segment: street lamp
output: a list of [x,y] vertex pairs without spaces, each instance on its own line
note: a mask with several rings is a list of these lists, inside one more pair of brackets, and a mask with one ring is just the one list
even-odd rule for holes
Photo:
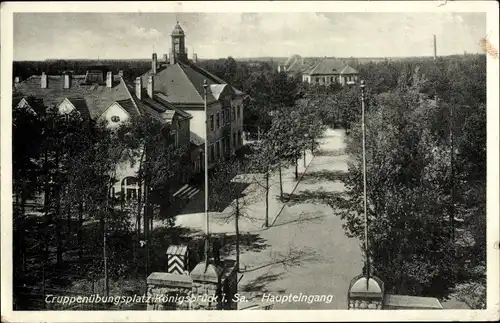
[[205,78],[203,85],[204,89],[204,103],[205,123],[206,127],[205,128],[205,134],[204,157],[204,163],[205,193],[205,232],[206,236],[205,237],[205,269],[208,268],[209,262],[209,227],[208,204],[208,124],[207,101],[207,92],[208,84]]
[[361,97],[362,119],[362,137],[363,171],[363,185],[364,207],[365,245],[365,249],[366,257],[365,261],[366,271],[366,277],[367,291],[368,289],[368,284],[370,277],[370,264],[368,246],[368,228],[367,205],[367,195],[366,188],[367,190],[366,171],[366,150],[365,127],[365,81],[361,80],[360,84],[361,92]]

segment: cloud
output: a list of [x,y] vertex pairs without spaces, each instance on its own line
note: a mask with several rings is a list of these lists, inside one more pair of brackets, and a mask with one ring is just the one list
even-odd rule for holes
[[133,37],[136,37],[141,39],[150,40],[158,40],[162,38],[163,34],[156,29],[152,28],[147,28],[141,27],[134,25],[130,25],[129,31],[129,35]]

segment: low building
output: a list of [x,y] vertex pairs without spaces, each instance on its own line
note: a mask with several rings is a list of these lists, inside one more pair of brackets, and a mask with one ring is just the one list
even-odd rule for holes
[[325,58],[302,73],[302,81],[311,84],[322,85],[339,84],[343,86],[356,84],[358,80],[358,71],[336,58]]

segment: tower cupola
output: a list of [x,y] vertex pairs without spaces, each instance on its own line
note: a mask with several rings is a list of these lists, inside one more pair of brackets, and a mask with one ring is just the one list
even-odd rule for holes
[[171,49],[171,58],[173,64],[177,60],[187,60],[187,53],[185,45],[185,34],[178,21],[171,34],[171,40],[172,44]]

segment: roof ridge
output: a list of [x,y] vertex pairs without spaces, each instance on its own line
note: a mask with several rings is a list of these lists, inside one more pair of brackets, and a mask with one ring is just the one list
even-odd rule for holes
[[190,86],[191,86],[199,97],[200,100],[203,101],[204,101],[204,97],[199,92],[194,85],[182,66],[182,64],[177,63],[176,65],[181,69],[182,73],[187,80],[189,85]]
[[133,104],[140,116],[141,113],[135,100],[129,90],[126,84],[125,83],[125,79],[124,81],[123,76],[119,75],[120,80],[120,84],[118,85],[123,85]]
[[187,61],[188,65],[193,68],[196,69],[198,69],[198,71],[201,71],[221,84],[228,84],[227,82],[213,74],[201,67],[196,64],[191,62],[192,61]]

